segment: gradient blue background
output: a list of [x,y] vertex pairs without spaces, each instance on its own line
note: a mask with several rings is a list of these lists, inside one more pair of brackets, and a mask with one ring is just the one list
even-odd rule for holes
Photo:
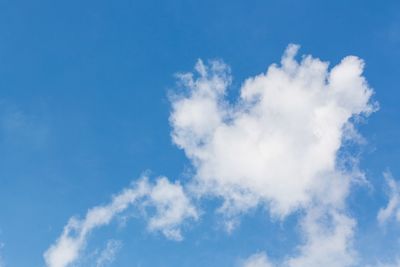
[[[356,244],[365,261],[392,255],[398,250],[399,229],[393,224],[384,232],[376,226],[376,211],[386,203],[382,173],[389,168],[394,176],[400,177],[400,117],[400,63],[400,1],[207,1],[153,1],[102,1],[40,1],[0,0],[0,239],[5,245],[1,251],[7,267],[45,266],[41,255],[57,237],[70,216],[85,214],[88,207],[107,202],[111,196],[149,169],[154,176],[166,175],[171,179],[186,179],[182,173],[191,166],[180,150],[173,145],[170,139],[168,91],[174,87],[174,72],[190,70],[197,59],[221,58],[231,66],[234,80],[230,97],[234,98],[244,78],[264,72],[272,62],[278,62],[283,51],[290,42],[302,45],[301,53],[309,53],[335,64],[344,56],[354,54],[366,60],[366,77],[376,92],[374,99],[380,102],[380,110],[359,128],[369,142],[362,149],[361,165],[372,185],[356,187],[349,199],[352,214],[359,220]],[[271,223],[263,209],[244,216],[241,226],[229,236],[222,230],[211,208],[218,204],[210,200],[201,206],[208,211],[200,221],[185,230],[185,241],[178,243],[165,240],[161,235],[146,233],[144,221],[132,219],[124,229],[113,226],[95,232],[89,240],[89,247],[104,246],[106,238],[122,239],[124,244],[113,266],[233,266],[252,253],[266,249],[271,257],[283,257],[298,241],[295,224],[296,214],[284,222]]]

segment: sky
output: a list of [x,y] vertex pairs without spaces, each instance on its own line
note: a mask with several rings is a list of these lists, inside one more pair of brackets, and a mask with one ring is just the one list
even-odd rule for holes
[[202,266],[219,267],[400,267],[400,221],[400,94],[398,89],[400,68],[400,3],[396,1],[268,1],[183,1],[179,0],[149,1],[49,1],[0,0],[0,267],[103,267],[107,266],[130,267]]

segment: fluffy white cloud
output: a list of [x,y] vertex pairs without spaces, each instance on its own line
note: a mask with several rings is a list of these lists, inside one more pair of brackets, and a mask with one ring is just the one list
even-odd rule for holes
[[148,201],[145,201],[146,205],[151,205],[155,207],[156,211],[156,215],[149,220],[148,228],[152,231],[160,231],[167,237],[171,239],[178,240],[182,239],[180,228],[181,223],[186,219],[192,218],[197,220],[198,216],[197,211],[185,194],[182,187],[178,184],[172,184],[164,177],[159,179],[155,185],[148,194]]
[[271,267],[275,266],[288,267],[339,267],[354,266],[357,262],[357,254],[352,246],[353,240],[353,232],[355,225],[355,221],[342,213],[335,210],[328,211],[317,208],[310,208],[302,219],[300,224],[303,237],[305,243],[298,247],[295,255],[287,255],[286,259],[279,263],[274,265],[268,259],[265,254],[259,253],[252,256],[243,264],[243,267]]
[[382,224],[392,217],[394,217],[399,223],[400,221],[400,186],[399,182],[395,181],[392,176],[390,172],[386,172],[385,171],[384,176],[389,188],[388,195],[389,199],[388,203],[386,207],[379,210],[377,218],[380,224]]
[[[377,108],[370,100],[373,92],[362,75],[364,64],[362,60],[353,56],[346,57],[337,65],[330,69],[327,63],[311,56],[303,56],[300,62],[295,59],[298,47],[290,44],[282,58],[280,65],[272,64],[265,73],[247,79],[241,87],[239,100],[230,103],[226,96],[231,80],[229,68],[220,61],[212,61],[209,66],[198,60],[195,68],[196,73],[179,74],[180,84],[187,89],[185,93],[174,97],[172,101],[173,110],[169,120],[173,128],[172,138],[193,163],[195,174],[191,187],[193,192],[220,197],[225,201],[219,210],[229,216],[234,216],[260,204],[266,205],[272,215],[282,218],[296,210],[304,210],[305,214],[299,223],[304,242],[299,246],[295,255],[289,255],[278,264],[287,267],[338,267],[353,266],[358,260],[352,245],[355,221],[345,214],[345,201],[352,181],[363,174],[357,170],[356,158],[344,158],[340,153],[348,140],[361,141],[353,123],[360,116],[367,116]],[[255,254],[245,262],[243,266],[274,266],[264,254]],[[228,227],[232,227],[232,221],[228,221]]]
[[196,73],[179,74],[180,83],[187,89],[186,93],[174,97],[172,101],[173,110],[170,117],[173,141],[183,149],[195,167],[194,187],[198,194],[210,194],[225,199],[221,211],[228,215],[242,212],[261,203],[267,204],[271,213],[282,218],[296,209],[308,207],[313,201],[336,206],[342,205],[346,195],[351,177],[346,171],[338,167],[338,153],[342,146],[342,140],[354,137],[347,129],[353,129],[351,119],[357,116],[370,114],[375,108],[369,101],[373,92],[368,86],[362,74],[364,63],[359,58],[352,56],[344,58],[340,63],[329,70],[328,63],[309,56],[304,56],[300,62],[294,60],[299,46],[289,45],[281,61],[281,65],[272,64],[266,72],[246,80],[240,90],[240,98],[234,103],[230,103],[225,97],[231,81],[229,68],[223,62],[213,61],[207,66],[200,60],[195,66]]
[[149,183],[147,178],[142,178],[131,187],[123,190],[121,193],[113,197],[111,203],[101,206],[97,206],[89,210],[83,219],[72,217],[64,228],[63,232],[57,240],[44,254],[45,262],[48,267],[67,267],[78,259],[86,243],[89,234],[95,229],[110,223],[112,219],[119,215],[129,207],[134,204],[147,206],[150,205],[154,206],[156,210],[154,217],[149,217],[149,229],[153,231],[161,231],[169,238],[180,240],[181,236],[179,227],[183,220],[192,218],[197,220],[197,212],[185,194],[179,183],[170,183],[164,176],[158,179],[154,185]]
[[337,267],[354,266],[357,262],[357,255],[353,247],[353,231],[356,224],[355,221],[342,213],[335,210],[328,211],[317,208],[308,210],[306,215],[301,222],[301,226],[305,241],[304,245],[299,247],[299,254],[290,259],[285,262],[284,266],[293,267],[317,267],[321,266],[328,267]]
[[[362,75],[364,64],[358,57],[348,56],[331,69],[328,63],[306,55],[299,62],[295,58],[299,46],[290,45],[283,56],[280,65],[272,64],[265,73],[247,79],[241,87],[239,100],[232,102],[228,101],[226,95],[232,80],[228,66],[219,61],[211,61],[208,66],[200,60],[196,64],[194,73],[178,74],[180,84],[186,89],[185,93],[173,96],[170,120],[173,140],[186,154],[193,164],[195,175],[184,188],[178,183],[172,183],[162,176],[153,185],[144,179],[117,195],[110,204],[91,208],[83,219],[72,218],[57,241],[46,252],[44,256],[48,267],[66,267],[77,260],[86,242],[88,234],[96,228],[107,224],[115,217],[134,204],[144,208],[152,207],[148,223],[148,230],[161,232],[168,238],[178,240],[182,239],[180,228],[185,219],[198,219],[198,213],[186,195],[185,190],[193,197],[211,196],[223,199],[223,203],[219,210],[229,219],[227,225],[231,230],[238,215],[258,205],[265,205],[273,216],[283,219],[292,212],[301,210],[304,215],[299,222],[304,242],[297,248],[296,253],[281,260],[278,266],[289,267],[345,267],[354,265],[358,260],[352,245],[355,220],[346,215],[345,200],[353,180],[360,173],[354,170],[353,157],[343,165],[344,159],[340,152],[347,140],[360,140],[354,126],[355,118],[369,115],[376,108],[370,100],[373,92]],[[244,267],[271,267],[277,265],[270,262],[266,254],[254,254],[244,263]],[[383,217],[391,216],[394,208],[385,208]]]

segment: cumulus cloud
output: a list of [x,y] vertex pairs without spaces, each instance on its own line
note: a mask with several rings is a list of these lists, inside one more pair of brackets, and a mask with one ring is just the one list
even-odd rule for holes
[[108,205],[97,206],[88,210],[86,216],[82,219],[72,217],[64,228],[63,232],[57,240],[44,254],[45,262],[48,267],[65,267],[69,266],[78,259],[87,241],[88,235],[95,229],[108,224],[117,216],[134,204],[147,206],[151,205],[155,207],[156,211],[153,217],[149,218],[149,229],[153,231],[161,231],[169,238],[180,240],[181,236],[179,227],[183,220],[192,218],[196,220],[197,216],[196,210],[188,199],[179,183],[171,183],[165,177],[161,177],[153,184],[149,183],[147,178],[142,178],[131,187],[125,189],[119,194],[113,197],[112,201]]
[[[198,219],[198,213],[188,197],[214,197],[224,200],[218,211],[226,216],[228,231],[234,227],[238,215],[260,205],[266,207],[272,216],[282,219],[296,211],[301,211],[300,230],[303,241],[294,252],[276,264],[270,261],[265,253],[255,254],[243,263],[243,267],[270,267],[274,266],[293,267],[345,267],[354,265],[357,261],[357,255],[352,246],[354,229],[357,223],[346,212],[345,200],[349,192],[351,183],[363,173],[356,168],[357,158],[345,158],[343,151],[349,140],[358,141],[362,139],[356,130],[355,123],[359,117],[369,115],[377,108],[371,101],[372,91],[362,74],[365,63],[355,56],[345,57],[340,63],[330,68],[328,63],[308,55],[296,60],[298,46],[289,44],[279,64],[272,64],[266,72],[247,79],[240,88],[240,95],[236,101],[229,101],[227,95],[232,79],[229,67],[221,61],[211,61],[207,64],[200,60],[196,64],[194,73],[181,73],[176,76],[184,91],[171,97],[172,107],[170,118],[173,142],[183,150],[192,163],[194,172],[192,179],[183,187],[178,183],[172,183],[162,176],[152,185],[144,178],[112,199],[110,204],[90,209],[83,219],[71,218],[60,237],[44,254],[48,267],[66,267],[77,260],[87,241],[87,237],[94,229],[107,224],[131,205],[137,205],[144,208],[152,207],[148,221],[148,230],[161,232],[169,239],[182,240],[181,225],[186,219]],[[383,212],[387,218],[393,213],[393,208],[386,208]]]
[[221,211],[227,214],[240,213],[261,203],[265,203],[273,215],[283,218],[294,210],[307,207],[315,200],[330,205],[341,206],[348,191],[348,186],[352,176],[338,166],[338,153],[342,146],[343,138],[353,138],[346,129],[352,129],[352,118],[362,115],[367,116],[374,110],[375,106],[369,102],[373,92],[362,75],[364,64],[362,60],[354,56],[346,57],[337,65],[329,70],[328,63],[306,55],[298,62],[295,58],[299,46],[290,45],[283,56],[280,65],[273,64],[268,68],[267,72],[247,79],[241,87],[239,99],[233,103],[228,101],[226,96],[231,80],[229,67],[219,61],[211,61],[208,66],[200,60],[196,64],[194,73],[186,73],[178,75],[180,84],[186,89],[185,93],[173,97],[170,121],[173,129],[172,136],[173,140],[186,154],[193,164],[195,171],[194,183],[198,194],[210,194],[225,199]]
[[[172,112],[170,118],[173,140],[185,153],[192,162],[195,172],[191,189],[199,195],[211,195],[224,199],[219,211],[231,218],[258,205],[265,205],[273,216],[283,219],[289,214],[297,210],[302,210],[306,213],[300,221],[300,227],[304,242],[297,249],[295,255],[289,255],[278,264],[287,267],[342,267],[355,265],[357,257],[352,245],[355,220],[346,215],[345,201],[352,181],[363,176],[356,166],[357,158],[351,157],[345,158],[343,151],[349,140],[357,142],[363,139],[357,132],[354,124],[360,116],[367,116],[377,108],[370,100],[373,92],[362,75],[364,64],[362,60],[354,56],[345,57],[339,64],[330,68],[328,63],[308,55],[296,60],[298,45],[289,45],[279,64],[272,64],[265,73],[247,79],[240,88],[240,97],[235,101],[228,101],[227,94],[231,82],[230,69],[223,62],[213,61],[206,65],[200,59],[196,64],[194,73],[179,74],[180,83],[187,91],[172,98]],[[264,254],[254,254],[243,266],[274,266]],[[231,219],[226,226],[232,227]]]
[[400,184],[393,177],[391,173],[385,171],[384,176],[384,177],[387,183],[389,189],[388,192],[388,196],[389,200],[387,205],[385,208],[381,208],[378,213],[377,218],[380,224],[383,224],[392,217],[396,219],[396,221],[400,222]]

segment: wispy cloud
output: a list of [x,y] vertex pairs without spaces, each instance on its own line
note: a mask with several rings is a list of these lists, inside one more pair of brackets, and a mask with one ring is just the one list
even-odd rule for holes
[[381,225],[383,224],[391,218],[394,217],[399,223],[400,221],[400,186],[399,182],[395,180],[390,172],[385,172],[384,177],[387,183],[389,191],[387,192],[389,200],[387,206],[379,210],[377,217],[378,220]]
[[153,205],[156,210],[155,214],[149,218],[149,229],[152,231],[161,231],[168,238],[177,240],[181,240],[180,226],[183,220],[188,219],[197,219],[197,212],[188,199],[179,183],[171,183],[165,177],[161,177],[153,184],[149,183],[148,178],[143,178],[133,184],[133,186],[125,189],[119,194],[113,197],[112,201],[106,205],[97,206],[88,210],[86,216],[82,219],[72,217],[64,228],[63,232],[57,240],[44,254],[45,261],[48,267],[66,267],[78,260],[86,244],[88,236],[94,229],[107,225],[115,218],[131,206],[135,204],[143,206]]
[[3,100],[4,101],[0,101],[0,133],[2,137],[7,143],[12,144],[28,144],[32,147],[37,148],[43,146],[46,142],[46,140],[49,136],[49,129],[48,124],[44,123],[43,119],[31,114],[25,110],[16,105]]
[[243,267],[272,267],[274,266],[270,261],[267,256],[266,253],[256,253],[243,262]]
[[0,241],[0,267],[4,267],[6,266],[2,255],[3,253],[3,251],[2,251],[5,245],[4,243]]
[[118,240],[109,240],[106,245],[106,246],[100,253],[96,261],[96,267],[103,267],[112,263],[115,259],[117,253],[120,249],[122,246],[122,242]]

